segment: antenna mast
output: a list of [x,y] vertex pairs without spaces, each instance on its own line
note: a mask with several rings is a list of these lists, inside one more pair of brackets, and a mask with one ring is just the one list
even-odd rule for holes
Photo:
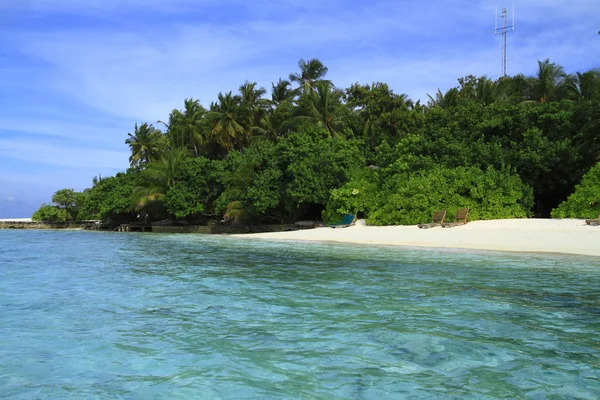
[[514,5],[513,3],[513,9],[512,22],[509,26],[508,21],[507,12],[506,8],[502,8],[500,18],[502,22],[500,28],[498,25],[498,13],[496,8],[495,28],[494,35],[500,34],[502,37],[502,77],[506,77],[507,51],[507,33],[515,30]]

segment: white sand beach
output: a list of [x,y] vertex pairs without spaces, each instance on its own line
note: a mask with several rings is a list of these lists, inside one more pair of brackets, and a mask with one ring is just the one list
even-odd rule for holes
[[368,226],[361,219],[352,227],[334,229],[326,227],[298,231],[234,235],[238,237],[277,240],[323,241],[383,245],[393,245],[438,248],[454,248],[517,252],[534,252],[557,253],[600,256],[600,226],[587,226],[584,220],[568,219],[508,219],[506,220],[474,221],[462,226],[447,228],[438,227],[427,229],[420,229],[416,226],[390,226],[380,227]]
[[0,219],[0,222],[32,222],[32,219],[30,218],[13,218],[9,219]]

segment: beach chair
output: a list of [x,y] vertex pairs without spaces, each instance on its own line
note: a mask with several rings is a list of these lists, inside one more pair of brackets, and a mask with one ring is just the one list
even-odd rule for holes
[[341,221],[329,225],[329,227],[334,228],[342,228],[351,226],[355,224],[356,218],[357,216],[353,214],[344,214]]
[[600,225],[600,215],[595,219],[591,219],[585,220],[585,223],[589,225]]
[[453,222],[447,223],[443,223],[440,225],[444,228],[453,227],[462,225],[467,224],[468,220],[468,213],[469,209],[467,208],[460,208],[462,209],[458,209],[455,215],[455,221]]
[[432,218],[432,222],[431,223],[423,224],[418,224],[419,229],[426,229],[434,227],[441,226],[444,221],[446,213],[446,209],[441,211],[435,211]]

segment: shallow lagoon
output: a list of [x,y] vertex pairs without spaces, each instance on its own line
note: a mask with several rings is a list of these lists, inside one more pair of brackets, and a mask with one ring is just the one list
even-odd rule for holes
[[597,399],[600,393],[600,259],[586,257],[432,250],[309,243],[270,242],[217,236],[45,231],[0,231],[0,398],[125,398],[129,399],[196,398],[234,399],[247,398],[375,399],[422,398],[457,399],[474,398]]

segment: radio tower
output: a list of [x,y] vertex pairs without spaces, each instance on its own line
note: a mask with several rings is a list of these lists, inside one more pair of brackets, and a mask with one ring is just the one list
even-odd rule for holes
[[506,77],[507,51],[507,33],[515,30],[514,7],[513,3],[513,11],[512,22],[509,26],[508,23],[507,12],[506,8],[502,8],[500,17],[502,21],[500,28],[498,25],[498,14],[496,9],[495,28],[494,33],[502,35],[502,77]]

